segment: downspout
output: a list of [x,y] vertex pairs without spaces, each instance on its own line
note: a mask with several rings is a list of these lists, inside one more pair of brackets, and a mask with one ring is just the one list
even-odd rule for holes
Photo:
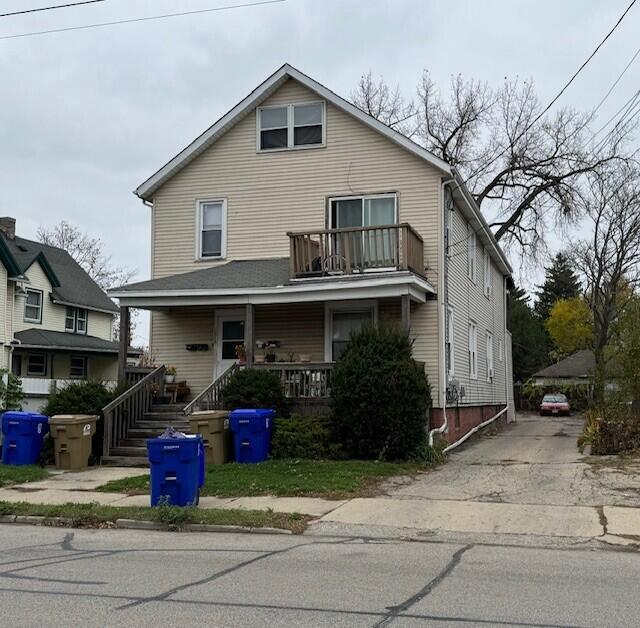
[[444,237],[445,229],[446,211],[448,211],[445,202],[445,186],[455,181],[454,177],[442,181],[441,188],[441,215],[442,225],[440,241],[440,265],[442,280],[441,300],[442,318],[441,348],[442,352],[440,386],[442,397],[442,410],[443,420],[442,425],[429,431],[428,440],[429,446],[433,446],[435,433],[444,434],[448,428],[448,420],[446,411],[448,375],[446,364],[447,309],[448,303],[448,257],[445,247]]

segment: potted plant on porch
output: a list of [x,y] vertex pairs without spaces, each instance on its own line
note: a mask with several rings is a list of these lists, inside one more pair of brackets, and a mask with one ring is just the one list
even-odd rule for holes
[[235,351],[238,362],[242,365],[246,364],[246,349],[244,344],[239,344],[235,346]]
[[177,369],[175,365],[170,365],[166,367],[165,372],[165,383],[171,384],[175,382],[175,378],[177,373]]

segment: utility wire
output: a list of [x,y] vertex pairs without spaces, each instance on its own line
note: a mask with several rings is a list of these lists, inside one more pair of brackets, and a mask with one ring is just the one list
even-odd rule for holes
[[51,10],[72,7],[82,5],[92,4],[93,3],[103,2],[106,0],[83,0],[79,1],[65,4],[48,6],[37,8],[23,10],[0,14],[0,17],[5,17]]
[[263,0],[242,4],[230,5],[205,9],[165,14],[99,23],[32,32],[10,35],[0,36],[0,40],[29,37],[55,33],[72,31],[116,25],[128,23],[132,23],[164,19],[174,17],[184,16],[249,7],[287,2],[284,0]]

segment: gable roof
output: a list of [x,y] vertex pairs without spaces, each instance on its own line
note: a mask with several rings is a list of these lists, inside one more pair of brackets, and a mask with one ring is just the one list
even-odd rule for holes
[[543,378],[588,378],[595,367],[595,358],[592,350],[580,350],[555,364],[549,366],[535,373],[532,377]]
[[28,269],[36,262],[41,265],[52,287],[52,295],[54,302],[64,305],[78,306],[94,310],[114,313],[119,310],[114,303],[86,272],[65,250],[16,236],[12,240],[2,233],[0,237],[0,250],[6,249],[19,273],[10,276],[24,276]]
[[511,275],[512,271],[510,264],[483,216],[473,197],[454,167],[413,141],[357,107],[326,87],[287,63],[285,63],[254,90],[150,177],[137,187],[134,193],[143,200],[149,201],[162,185],[199,155],[211,146],[223,135],[276,91],[289,79],[297,81],[335,106],[437,169],[455,185],[454,196],[456,189],[460,193],[458,198],[469,220],[477,223],[477,232],[483,236],[492,251],[492,255],[499,263],[504,274]]

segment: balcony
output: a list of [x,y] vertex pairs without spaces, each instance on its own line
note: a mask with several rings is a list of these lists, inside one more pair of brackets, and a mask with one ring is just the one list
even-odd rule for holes
[[408,271],[424,276],[424,246],[422,237],[407,223],[399,224],[344,228],[305,232],[288,232],[290,243],[290,272],[292,278],[297,278],[359,274],[364,272],[401,270]]

